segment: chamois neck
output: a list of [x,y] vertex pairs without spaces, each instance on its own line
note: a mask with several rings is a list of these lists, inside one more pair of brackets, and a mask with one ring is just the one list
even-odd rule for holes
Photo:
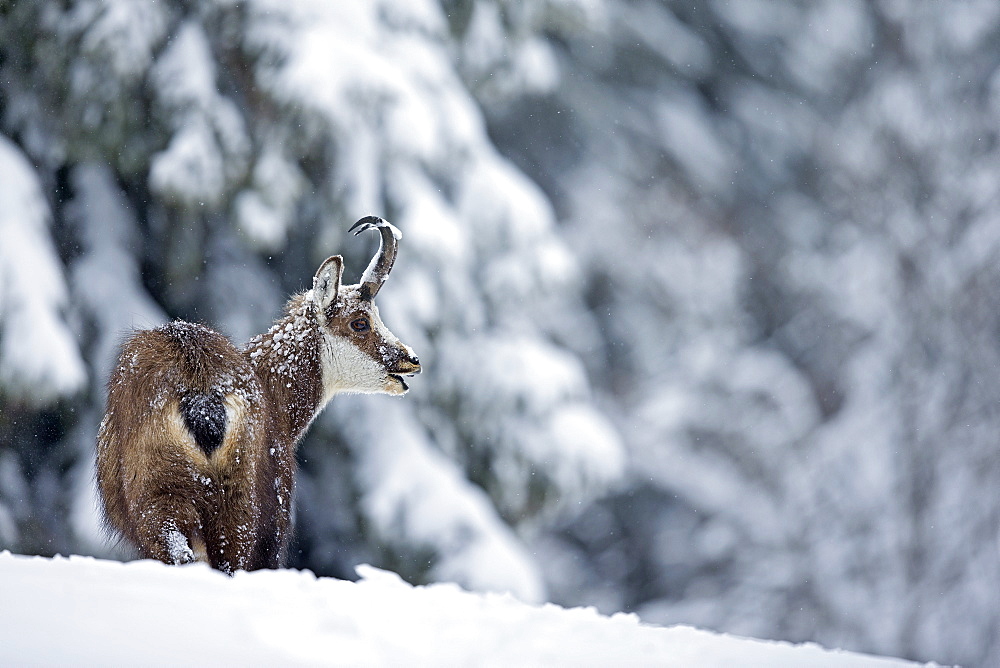
[[276,430],[275,439],[287,447],[295,446],[311,422],[323,407],[323,384],[320,357],[321,334],[316,323],[312,303],[301,294],[293,296],[286,306],[286,315],[280,319],[266,332],[251,339],[245,348],[244,353],[260,380],[265,392],[271,420]]

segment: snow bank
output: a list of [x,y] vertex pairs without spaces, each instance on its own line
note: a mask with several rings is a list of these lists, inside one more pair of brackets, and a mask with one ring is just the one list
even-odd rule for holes
[[2,552],[0,564],[0,665],[237,665],[576,666],[599,665],[713,666],[884,667],[910,665],[903,661],[828,650],[815,646],[742,639],[683,627],[661,628],[641,625],[633,615],[604,617],[591,610],[528,606],[508,596],[470,594],[453,585],[409,586],[392,573],[360,566],[360,583],[313,577],[312,573],[288,570],[239,573],[231,579],[204,566],[168,567],[150,560],[124,564],[85,557],[56,558],[24,557]]

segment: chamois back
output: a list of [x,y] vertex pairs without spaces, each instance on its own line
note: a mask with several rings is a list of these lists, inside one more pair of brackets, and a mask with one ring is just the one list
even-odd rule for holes
[[218,502],[230,507],[236,499],[252,499],[250,487],[263,457],[264,422],[260,414],[261,386],[245,357],[227,338],[202,325],[178,321],[150,330],[136,332],[125,344],[108,384],[107,411],[99,433],[98,481],[108,522],[138,548],[141,556],[179,564],[201,557],[222,570],[251,567],[245,550],[230,549],[209,537],[220,532],[234,540],[238,534],[255,530],[259,512],[239,512],[235,518],[249,526],[219,526]]

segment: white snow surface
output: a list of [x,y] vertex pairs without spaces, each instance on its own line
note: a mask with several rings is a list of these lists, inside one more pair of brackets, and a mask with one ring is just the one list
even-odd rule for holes
[[529,606],[508,595],[467,593],[454,585],[410,586],[392,573],[365,566],[358,567],[359,583],[316,577],[309,572],[293,570],[238,572],[232,579],[201,564],[173,567],[150,561],[123,563],[84,557],[28,557],[1,552],[0,565],[0,665],[87,665],[478,666],[592,666],[727,667],[735,666],[869,668],[914,665],[904,661],[801,645],[739,638],[680,626],[666,628],[640,624],[634,615],[601,616],[592,609],[566,609],[553,605]]

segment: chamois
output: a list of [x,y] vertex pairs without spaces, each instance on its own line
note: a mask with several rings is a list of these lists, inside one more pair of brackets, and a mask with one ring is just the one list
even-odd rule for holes
[[137,549],[140,556],[178,565],[199,559],[224,572],[280,567],[284,562],[290,531],[296,446],[311,422],[333,396],[340,393],[372,393],[403,394],[409,389],[402,376],[420,373],[420,363],[413,350],[398,340],[383,324],[373,300],[394,265],[400,231],[379,217],[367,216],[350,228],[356,234],[372,228],[380,233],[380,246],[357,285],[341,285],[343,257],[331,256],[317,269],[311,290],[290,297],[283,316],[265,333],[252,338],[241,351],[222,335],[202,325],[177,320],[152,330],[136,331],[122,346],[118,364],[109,377],[106,413],[98,432],[97,481],[107,527]]

